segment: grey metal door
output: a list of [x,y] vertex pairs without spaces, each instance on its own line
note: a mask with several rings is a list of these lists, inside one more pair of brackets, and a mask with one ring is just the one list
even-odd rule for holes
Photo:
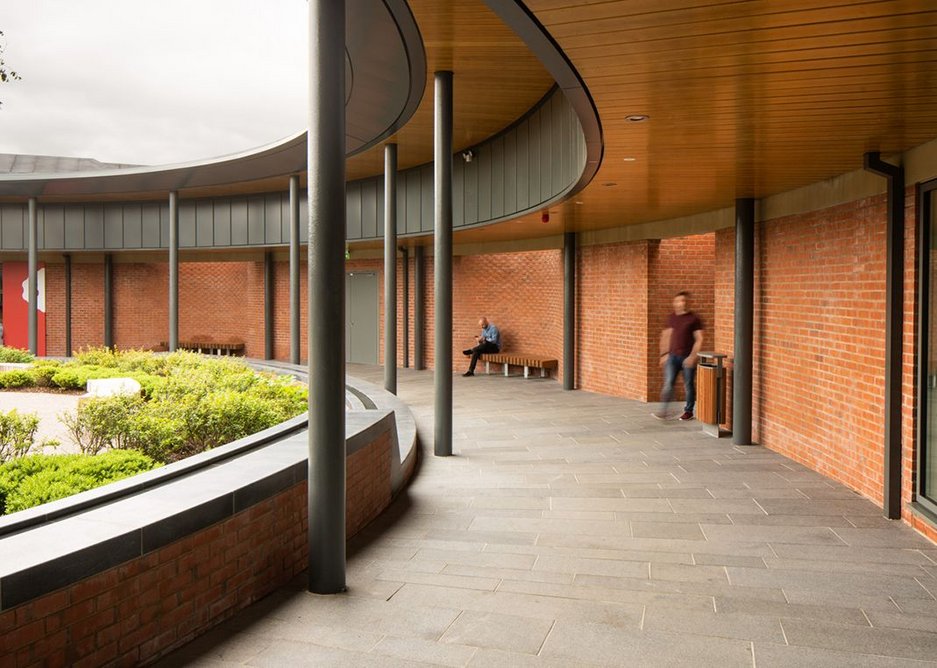
[[372,272],[354,272],[346,274],[346,362],[378,364],[378,284],[377,275]]

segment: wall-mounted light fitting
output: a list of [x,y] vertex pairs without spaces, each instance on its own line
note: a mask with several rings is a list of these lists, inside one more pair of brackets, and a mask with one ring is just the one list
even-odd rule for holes
[[465,163],[471,163],[474,157],[474,152],[470,149],[469,149],[462,152],[462,158]]

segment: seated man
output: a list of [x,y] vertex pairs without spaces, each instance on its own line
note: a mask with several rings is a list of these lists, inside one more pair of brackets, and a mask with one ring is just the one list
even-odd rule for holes
[[482,317],[479,321],[479,326],[482,328],[481,335],[476,337],[477,345],[472,348],[464,350],[463,354],[467,356],[471,356],[471,360],[469,370],[462,376],[474,376],[474,371],[478,360],[481,355],[485,353],[496,353],[500,351],[500,333],[497,327],[488,321],[486,317]]

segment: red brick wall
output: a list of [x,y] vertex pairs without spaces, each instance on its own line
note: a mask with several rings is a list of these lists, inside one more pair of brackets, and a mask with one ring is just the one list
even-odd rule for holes
[[246,356],[263,358],[264,354],[264,262],[187,262],[180,264],[179,317],[179,340],[205,337],[222,340],[233,339],[244,341]]
[[[673,298],[678,292],[685,291],[690,293],[689,308],[700,317],[704,326],[703,351],[714,351],[714,284],[715,234],[709,234],[667,239],[651,244],[649,260],[649,294],[648,359],[652,361],[648,366],[648,394],[651,400],[656,399],[663,381],[663,373],[659,363],[660,355],[660,334],[673,310]],[[685,396],[681,378],[675,387],[674,400],[682,400]]]
[[[168,339],[168,264],[142,263],[114,263],[113,268],[113,331],[115,344],[120,348],[151,348]],[[180,321],[183,313],[183,297],[193,288],[189,284],[188,264],[181,264],[180,269]],[[73,288],[73,305],[79,295]]]
[[484,315],[499,328],[502,336],[502,350],[549,356],[562,361],[563,338],[563,260],[561,250],[506,253],[455,257],[453,265],[453,368],[464,372],[468,365],[461,351],[474,345],[474,337],[479,334],[478,320]]
[[46,290],[45,298],[46,310],[46,346],[48,355],[65,355],[65,321],[63,316],[65,311],[65,265],[45,262]]
[[[84,347],[101,346],[104,342],[104,274],[103,263],[96,264],[72,262],[72,297],[71,320],[72,344],[74,351]],[[64,318],[64,297],[61,302],[63,310],[60,314],[51,312],[48,303],[46,316],[47,330],[50,325],[50,320]],[[48,354],[64,354],[64,335],[61,341],[63,353],[47,348]],[[47,285],[47,294],[51,286]],[[64,291],[64,280],[61,287]]]
[[[662,380],[659,358],[660,335],[672,307],[673,297],[678,291],[690,291],[691,308],[700,315],[706,329],[706,349],[711,348],[714,317],[714,282],[715,241],[713,233],[658,241],[645,241],[581,247],[577,261],[577,386],[583,389],[645,401],[657,401]],[[677,399],[682,398],[682,386],[678,385]]]
[[648,401],[648,354],[649,344],[648,305],[649,284],[648,268],[651,249],[658,242],[640,242],[580,247],[577,258],[576,313],[578,324],[576,358],[577,388],[644,401]]
[[731,431],[732,425],[733,374],[732,357],[734,353],[734,266],[735,228],[728,228],[715,232],[714,292],[713,345],[715,351],[726,354],[726,420],[725,425]]
[[884,392],[885,215],[884,197],[877,197],[808,214],[767,221],[759,226],[759,287],[755,354],[762,366],[754,384],[758,441],[824,474],[835,478],[879,503],[882,497],[883,396]]
[[[127,666],[150,661],[189,641],[284,584],[307,567],[307,486],[305,481],[226,520],[155,551],[0,614],[0,658],[3,666],[96,666],[113,663]],[[389,432],[385,431],[372,443],[348,456],[346,533],[350,538],[385,508],[391,500]]]

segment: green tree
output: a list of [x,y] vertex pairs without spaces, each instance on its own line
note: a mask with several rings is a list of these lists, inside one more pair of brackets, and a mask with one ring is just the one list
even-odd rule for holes
[[3,53],[5,48],[4,33],[0,30],[0,83],[4,83],[21,79],[20,75],[14,70],[8,67],[3,57]]

